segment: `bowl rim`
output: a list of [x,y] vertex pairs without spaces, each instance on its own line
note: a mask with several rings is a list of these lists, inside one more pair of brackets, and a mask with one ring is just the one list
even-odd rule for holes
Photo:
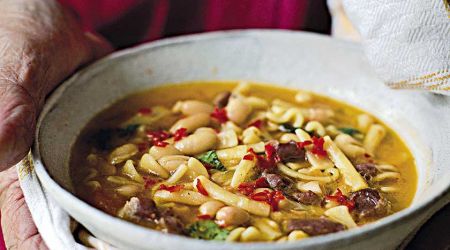
[[261,249],[291,249],[303,247],[310,247],[338,242],[343,243],[350,240],[354,243],[364,241],[367,234],[379,232],[393,226],[399,225],[405,220],[416,216],[426,210],[443,197],[450,193],[450,182],[441,181],[435,184],[439,191],[400,211],[376,221],[358,228],[325,235],[308,238],[301,241],[283,243],[269,242],[255,242],[247,243],[221,242],[200,240],[173,234],[168,234],[155,230],[143,227],[110,215],[86,203],[64,188],[51,178],[45,167],[40,151],[40,129],[47,115],[57,103],[69,86],[75,83],[80,76],[93,74],[98,70],[103,68],[108,61],[135,56],[140,52],[199,41],[204,41],[251,35],[262,37],[267,35],[278,34],[289,36],[304,36],[316,39],[331,40],[344,46],[349,46],[353,49],[362,49],[357,43],[332,38],[328,36],[307,32],[283,30],[248,29],[243,30],[217,31],[162,39],[125,49],[111,54],[78,71],[60,85],[47,100],[40,114],[35,131],[35,141],[32,148],[32,156],[36,172],[41,184],[50,194],[61,205],[58,199],[69,201],[75,207],[84,214],[95,216],[97,220],[96,224],[109,223],[114,223],[130,233],[135,232],[142,234],[153,234],[159,237],[175,239],[181,243],[194,245],[201,243],[208,247],[218,247],[226,245],[231,247],[242,246]]

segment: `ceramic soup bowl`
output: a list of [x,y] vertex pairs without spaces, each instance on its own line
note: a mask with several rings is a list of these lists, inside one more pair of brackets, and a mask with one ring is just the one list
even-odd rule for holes
[[[449,200],[450,168],[450,98],[430,93],[389,89],[376,77],[365,58],[360,45],[323,36],[298,32],[249,30],[245,31],[220,32],[166,39],[115,53],[99,61],[77,73],[58,88],[47,101],[39,121],[33,155],[37,174],[46,191],[74,218],[81,223],[97,237],[122,249],[172,249],[197,250],[264,249],[392,249],[400,245],[403,240],[415,230],[435,211]],[[74,196],[69,167],[71,148],[83,128],[95,115],[123,97],[159,85],[197,80],[250,80],[309,90],[349,103],[372,113],[398,132],[415,156],[418,172],[418,188],[411,207],[360,228],[294,242],[282,243],[230,243],[197,240],[147,229],[111,216],[90,206]]]

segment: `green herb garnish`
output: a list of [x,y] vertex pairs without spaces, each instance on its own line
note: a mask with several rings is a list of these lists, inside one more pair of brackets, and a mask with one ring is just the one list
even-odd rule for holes
[[345,128],[339,128],[338,130],[342,132],[351,136],[356,135],[354,134],[358,134],[361,132],[358,130],[353,128],[347,127],[343,127]]
[[211,220],[202,220],[194,223],[190,225],[187,229],[187,233],[188,233],[190,237],[198,239],[209,240],[213,240],[224,241],[227,237],[229,235],[229,231],[224,229],[222,229],[215,223]]
[[129,125],[124,128],[122,128],[119,130],[120,136],[130,136],[134,134],[139,126],[141,125],[139,124],[132,124],[130,125]]
[[226,169],[225,167],[219,159],[215,150],[212,150],[197,156],[197,160],[198,159],[204,163],[209,165],[213,168],[222,171],[226,171]]

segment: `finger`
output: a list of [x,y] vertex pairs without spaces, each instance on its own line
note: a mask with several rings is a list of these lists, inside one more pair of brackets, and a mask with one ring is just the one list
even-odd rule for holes
[[91,48],[91,54],[92,56],[91,60],[99,59],[100,58],[112,52],[114,49],[110,43],[104,38],[100,35],[96,33],[92,32],[85,32],[85,36],[87,41],[89,44],[89,48]]
[[27,90],[21,87],[21,85],[10,83],[0,82],[0,171],[1,171],[13,165],[25,156],[32,142],[33,135],[37,116],[37,110],[36,105],[32,97],[28,94]]
[[0,197],[1,221],[1,226],[3,230],[5,242],[7,249],[48,249],[45,243],[39,234],[37,229],[33,221],[29,210],[25,202],[22,190],[21,191],[15,167],[4,172],[0,173]]

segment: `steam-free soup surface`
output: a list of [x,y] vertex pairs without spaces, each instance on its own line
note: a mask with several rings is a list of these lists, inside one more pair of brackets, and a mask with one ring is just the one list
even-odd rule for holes
[[206,82],[163,86],[127,97],[98,115],[85,129],[74,147],[71,164],[77,195],[90,204],[110,214],[149,228],[200,239],[244,242],[255,241],[292,241],[362,226],[406,208],[411,203],[416,187],[416,176],[414,158],[397,134],[372,115],[338,101],[308,92],[252,83],[227,83]]

